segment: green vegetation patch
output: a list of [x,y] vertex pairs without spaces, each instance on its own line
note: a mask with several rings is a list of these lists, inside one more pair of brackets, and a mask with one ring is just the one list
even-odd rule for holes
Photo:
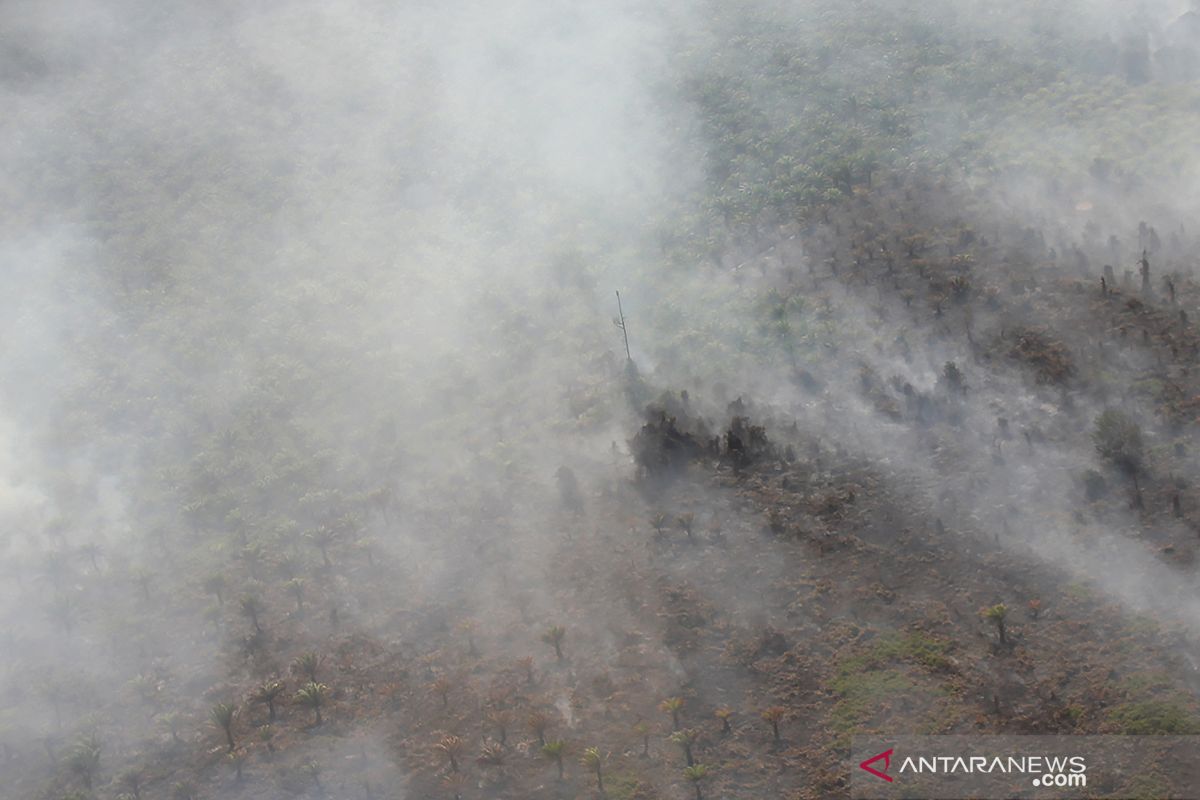
[[847,735],[881,712],[885,712],[898,704],[923,706],[946,694],[945,689],[922,682],[898,665],[913,664],[932,672],[947,672],[952,666],[947,656],[949,643],[920,632],[904,634],[892,634],[882,637],[872,644],[866,652],[843,659],[839,663],[836,676],[829,687],[840,696],[832,713],[832,726],[839,734]]
[[916,663],[935,671],[943,671],[950,668],[950,662],[946,655],[949,648],[949,643],[922,632],[903,634],[891,634],[881,637],[870,648],[866,653],[843,660],[839,666],[839,677],[883,666],[896,661],[906,661]]
[[1200,734],[1200,717],[1190,708],[1186,698],[1181,696],[1177,699],[1155,700],[1123,703],[1111,709],[1107,715],[1107,722],[1121,733],[1127,735],[1193,735]]
[[1121,687],[1130,699],[1109,709],[1105,716],[1105,726],[1126,735],[1187,735],[1200,734],[1200,715],[1195,698],[1175,688],[1163,672],[1146,672],[1126,677]]

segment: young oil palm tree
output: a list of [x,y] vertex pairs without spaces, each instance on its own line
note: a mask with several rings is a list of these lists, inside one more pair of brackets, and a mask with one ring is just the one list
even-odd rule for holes
[[101,750],[101,744],[97,735],[93,733],[88,735],[81,737],[71,749],[68,760],[71,771],[78,775],[90,794],[93,788],[94,778],[99,769]]
[[998,638],[1001,645],[1007,643],[1006,632],[1006,621],[1008,610],[1006,604],[1000,603],[993,606],[982,609],[980,613],[982,617],[994,623],[997,629]]
[[76,615],[76,604],[70,593],[59,593],[52,600],[49,611],[50,617],[61,626],[66,635],[72,633]]
[[448,707],[448,696],[454,685],[452,680],[444,675],[439,675],[436,679],[429,684],[429,690],[441,698],[443,708]]
[[227,752],[225,757],[226,761],[232,765],[234,769],[235,782],[240,785],[244,780],[243,770],[246,759],[246,753],[243,749],[242,751],[233,751]]
[[303,686],[296,694],[296,700],[302,704],[313,709],[315,717],[315,725],[322,725],[322,719],[321,708],[329,687],[321,683],[310,681]]
[[242,547],[239,554],[253,580],[260,580],[260,569],[264,556],[263,548],[261,544],[254,542]]
[[177,710],[173,710],[163,714],[159,721],[162,726],[168,731],[174,744],[179,744],[181,741],[179,734],[184,718],[183,713]]
[[564,766],[565,744],[562,740],[555,740],[547,742],[541,749],[541,752],[544,757],[555,762],[558,770],[558,777],[560,781],[564,779]]
[[593,746],[585,749],[581,760],[581,764],[594,772],[596,776],[598,789],[602,796],[605,794],[603,779],[603,768],[606,758],[606,754],[602,753],[598,747]]
[[539,710],[534,710],[529,715],[527,719],[527,724],[531,732],[538,737],[539,746],[545,746],[546,742],[545,733],[550,724],[550,717],[545,713]]
[[147,604],[151,602],[151,588],[154,582],[154,575],[150,570],[142,566],[131,569],[130,578],[140,591],[143,601]]
[[676,523],[679,528],[684,531],[689,544],[694,542],[693,531],[695,523],[695,518],[694,513],[688,512],[677,516]]
[[781,740],[780,729],[780,723],[784,718],[786,714],[786,708],[779,706],[773,706],[765,709],[760,713],[761,718],[765,721],[769,723],[772,729],[774,742],[778,744]]
[[306,777],[310,780],[317,792],[318,796],[326,796],[325,788],[322,784],[321,780],[321,776],[323,769],[319,762],[315,760],[309,760],[302,765],[302,771]]
[[47,553],[44,557],[40,577],[50,582],[55,591],[61,592],[64,584],[70,578],[72,570],[67,556],[61,552],[56,551]]
[[99,574],[100,570],[98,563],[99,558],[103,553],[103,548],[98,544],[94,542],[88,542],[81,546],[80,553],[89,560],[92,568],[93,574]]
[[296,604],[296,613],[297,617],[302,616],[304,612],[303,606],[305,583],[302,578],[294,577],[286,581],[284,585],[286,589],[292,596]]
[[223,606],[223,601],[224,595],[227,585],[226,577],[220,573],[215,573],[204,580],[203,587],[206,592],[215,596],[219,606]]
[[696,794],[696,800],[703,800],[701,785],[708,775],[709,769],[706,765],[700,764],[695,764],[687,767],[683,772],[685,779],[692,783]]
[[260,685],[255,691],[252,698],[255,702],[262,703],[268,707],[269,721],[275,721],[277,717],[276,702],[286,689],[286,684],[282,680],[272,679]]
[[726,706],[718,707],[714,712],[714,716],[722,722],[721,734],[727,734],[732,732],[731,721],[734,712],[730,707]]
[[136,800],[141,800],[141,792],[144,782],[143,776],[140,770],[136,768],[129,768],[122,772],[118,777],[116,782],[125,792],[129,796]]
[[476,762],[485,766],[503,767],[507,756],[504,747],[497,742],[491,740],[487,740],[481,745],[480,754]]
[[533,656],[526,656],[517,660],[516,664],[518,668],[524,672],[527,684],[531,686],[535,684],[535,678],[533,666],[534,662]]
[[664,713],[670,713],[672,720],[672,731],[679,731],[679,717],[684,704],[684,698],[677,696],[664,699],[659,705],[659,709]]
[[478,623],[474,620],[462,620],[458,625],[458,630],[464,634],[467,640],[468,646],[468,654],[472,656],[478,655],[474,636],[478,628]]
[[260,615],[265,612],[265,606],[261,600],[256,596],[251,594],[246,594],[239,601],[239,606],[241,613],[251,621],[254,627],[256,634],[262,634],[263,630],[260,623]]
[[225,732],[227,740],[229,752],[233,752],[236,746],[232,732],[232,728],[236,714],[236,706],[231,703],[219,703],[210,708],[210,717],[213,723]]
[[323,658],[316,652],[310,651],[301,654],[295,658],[292,664],[292,672],[307,677],[309,682],[317,682],[317,674],[323,662]]
[[451,772],[441,778],[441,784],[449,796],[454,800],[463,800],[463,795],[471,782],[467,776],[463,773],[457,772]]
[[329,548],[335,543],[335,535],[333,531],[326,526],[322,526],[305,534],[306,538],[315,546],[316,546],[321,554],[323,566],[328,570],[333,566],[329,557]]
[[542,641],[553,646],[556,654],[556,657],[559,662],[563,661],[562,643],[565,637],[565,627],[558,625],[553,625],[546,629],[542,635]]
[[640,758],[649,758],[649,750],[650,728],[648,724],[643,721],[639,721],[633,728],[634,732],[642,739],[642,750],[640,754]]
[[683,749],[687,766],[693,766],[695,762],[693,756],[693,746],[699,737],[699,732],[694,729],[685,729],[674,732],[669,739],[674,743],[678,745]]
[[465,747],[464,741],[459,737],[455,735],[446,735],[441,738],[436,746],[447,758],[452,772],[458,772],[459,766],[458,759],[461,755]]
[[375,553],[378,548],[378,541],[373,537],[369,536],[365,536],[358,539],[354,544],[355,550],[363,554],[367,560],[368,566],[373,568],[376,564],[375,559]]
[[487,722],[495,728],[498,735],[498,740],[502,746],[507,744],[507,731],[512,722],[512,712],[506,709],[492,709],[487,712],[486,717]]

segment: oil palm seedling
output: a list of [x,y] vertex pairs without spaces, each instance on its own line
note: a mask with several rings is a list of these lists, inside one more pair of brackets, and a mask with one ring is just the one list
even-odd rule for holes
[[228,745],[228,751],[232,753],[235,748],[235,741],[232,733],[232,729],[236,714],[236,706],[231,703],[218,703],[210,709],[210,720],[225,733]]
[[685,729],[674,732],[669,739],[674,743],[680,746],[684,753],[687,766],[693,766],[695,762],[693,755],[693,747],[699,737],[699,732],[694,729]]
[[529,729],[538,739],[539,746],[545,746],[546,742],[545,734],[550,724],[550,717],[544,712],[537,710],[533,710],[529,715],[527,719],[527,724]]
[[1006,621],[1008,610],[1006,604],[1000,603],[993,606],[982,609],[980,613],[983,618],[991,622],[996,626],[999,643],[1004,645],[1007,641],[1006,634]]
[[277,719],[276,703],[286,689],[285,683],[281,680],[272,679],[264,682],[256,689],[252,697],[255,702],[266,705],[268,710],[268,719],[273,722]]
[[557,660],[561,662],[564,658],[562,650],[562,646],[565,635],[565,627],[558,625],[553,625],[546,629],[543,633],[541,638],[544,643],[552,645],[555,651]]
[[599,792],[603,795],[605,794],[603,779],[603,769],[606,759],[606,755],[601,752],[598,747],[593,746],[585,749],[581,758],[581,764],[595,773]]
[[452,772],[458,772],[459,766],[458,760],[462,753],[465,746],[464,741],[459,737],[455,735],[445,735],[436,743],[436,748],[444,754],[448,761]]
[[696,800],[703,800],[703,796],[701,788],[701,783],[708,777],[709,769],[706,765],[700,764],[694,764],[688,766],[683,772],[685,779],[691,783],[695,791],[696,796]]
[[714,712],[714,716],[722,723],[721,734],[727,734],[732,732],[731,721],[734,713],[732,708],[725,706],[720,706]]
[[542,746],[541,751],[542,755],[556,764],[558,772],[558,777],[560,781],[564,779],[564,764],[565,744],[563,740],[554,740],[549,742]]
[[780,725],[786,714],[786,708],[779,706],[773,706],[765,709],[760,713],[761,718],[771,726],[774,742],[777,744],[781,742]]
[[672,731],[679,731],[679,717],[684,704],[683,697],[675,696],[663,700],[659,705],[659,710],[670,715],[672,719]]
[[668,522],[668,516],[664,513],[660,512],[653,515],[650,520],[651,527],[655,529],[655,539],[662,539],[664,535],[664,531]]
[[311,708],[314,713],[314,725],[322,725],[321,709],[329,688],[324,684],[313,681],[309,681],[296,693],[295,698],[299,703]]
[[239,608],[241,613],[251,621],[256,634],[262,634],[263,632],[260,621],[260,617],[265,611],[265,605],[256,595],[248,594],[242,597],[239,601]]
[[308,651],[298,656],[293,660],[292,667],[292,672],[307,677],[309,682],[313,682],[317,681],[317,674],[323,662],[323,658],[317,653],[312,651]]

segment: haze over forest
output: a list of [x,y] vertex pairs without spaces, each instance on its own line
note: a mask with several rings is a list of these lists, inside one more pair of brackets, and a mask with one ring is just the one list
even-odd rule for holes
[[[569,2],[9,0],[0,12],[0,799],[73,800],[612,798],[849,798],[848,744],[854,733],[1200,734],[1200,440],[1200,6],[1172,0],[884,0]],[[1096,790],[1110,797],[1166,797],[1200,781],[1195,754]]]

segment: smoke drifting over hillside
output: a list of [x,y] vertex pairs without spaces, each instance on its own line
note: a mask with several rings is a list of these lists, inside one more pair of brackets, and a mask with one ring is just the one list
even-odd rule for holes
[[[1165,664],[1153,691],[1196,711],[1195,473],[1197,193],[1200,37],[1186,3],[694,3],[74,2],[9,2],[0,13],[0,259],[6,284],[0,303],[0,752],[5,798],[426,797],[689,796],[833,796],[844,735],[885,726],[961,731],[983,712],[994,731],[1131,732],[1138,688],[1099,696],[1092,675],[1142,673],[1141,652]],[[904,688],[931,703],[870,718],[878,686]],[[1031,609],[995,644],[978,606]],[[1111,638],[1099,644],[1069,625],[1090,614]],[[621,290],[631,359],[617,327],[614,290]]]

